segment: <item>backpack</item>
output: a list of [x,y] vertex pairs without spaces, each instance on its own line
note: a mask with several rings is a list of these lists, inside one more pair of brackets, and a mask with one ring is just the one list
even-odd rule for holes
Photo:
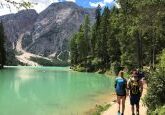
[[126,79],[119,77],[117,77],[115,83],[115,89],[117,94],[120,95],[125,95],[126,93],[126,89],[127,83]]
[[135,80],[130,79],[129,86],[131,96],[132,95],[139,95],[140,93],[140,89],[139,91],[140,85],[139,81],[141,81],[139,79]]

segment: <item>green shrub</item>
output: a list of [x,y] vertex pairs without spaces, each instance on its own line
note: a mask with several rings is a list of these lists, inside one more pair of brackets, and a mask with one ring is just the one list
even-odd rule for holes
[[6,61],[5,65],[10,66],[16,66],[20,64],[20,65],[24,65],[16,58],[15,52],[16,51],[12,49],[8,49],[6,52]]
[[158,115],[165,115],[165,106],[163,106],[159,109],[158,109],[157,113],[158,111]]
[[77,71],[82,72],[86,71],[85,70],[85,68],[80,65],[77,66]]
[[151,115],[165,115],[165,106],[163,106],[158,108],[154,111],[149,113]]
[[113,62],[111,65],[111,70],[114,75],[118,75],[119,71],[122,69],[120,63],[118,62]]
[[101,111],[102,112],[108,109],[108,108],[112,105],[108,104],[103,106],[101,105],[96,105],[96,111],[91,115],[101,115]]
[[144,101],[148,108],[148,113],[149,115],[153,113],[152,112],[156,110],[157,108],[162,106],[165,105],[165,78],[164,80],[165,76],[165,70],[164,68],[160,68],[150,74],[149,78],[148,79],[148,89],[147,94],[144,99]]
[[157,66],[164,67],[165,69],[165,49],[164,49],[161,54],[159,58],[159,65]]
[[96,67],[97,69],[98,67],[101,63],[101,59],[97,58],[94,58],[92,61],[92,65]]

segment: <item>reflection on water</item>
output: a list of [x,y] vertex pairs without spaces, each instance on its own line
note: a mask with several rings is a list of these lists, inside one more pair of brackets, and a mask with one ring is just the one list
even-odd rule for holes
[[99,99],[98,97],[105,94],[110,94],[113,89],[113,79],[109,78],[102,75],[91,73],[82,73],[70,71],[68,68],[52,67],[11,67],[0,71],[0,115],[58,115],[80,115],[96,104]]

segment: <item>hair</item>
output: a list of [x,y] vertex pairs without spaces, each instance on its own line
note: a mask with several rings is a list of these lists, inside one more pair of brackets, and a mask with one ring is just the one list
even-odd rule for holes
[[131,74],[134,74],[132,73],[137,72],[137,69],[135,68],[131,70]]
[[138,74],[137,70],[133,70],[132,73],[132,77],[136,75],[137,77]]
[[124,77],[124,71],[119,71],[118,76],[123,77]]

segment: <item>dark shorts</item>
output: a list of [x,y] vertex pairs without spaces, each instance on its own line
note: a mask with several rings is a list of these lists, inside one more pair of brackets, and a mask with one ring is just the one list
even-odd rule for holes
[[119,96],[126,96],[126,93],[120,94],[116,92],[116,95]]
[[139,105],[140,97],[140,95],[131,95],[130,98],[130,104],[133,105]]

